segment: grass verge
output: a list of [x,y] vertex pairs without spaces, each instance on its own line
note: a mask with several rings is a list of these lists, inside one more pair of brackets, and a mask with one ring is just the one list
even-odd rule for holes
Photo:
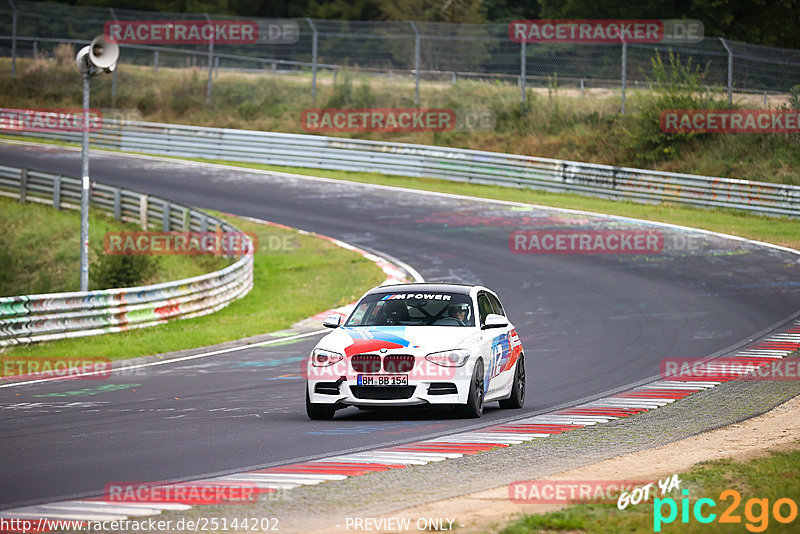
[[[701,463],[691,470],[680,475],[681,488],[689,490],[686,523],[682,514],[682,496],[677,490],[663,497],[675,499],[676,516],[671,523],[662,522],[656,531],[655,513],[658,509],[663,517],[669,517],[670,508],[668,504],[657,505],[654,500],[619,510],[615,504],[579,504],[558,511],[524,517],[513,522],[501,530],[501,534],[520,534],[563,531],[587,533],[630,532],[700,533],[717,532],[798,532],[797,504],[800,493],[800,450],[778,452],[746,462],[739,462],[728,459]],[[712,499],[716,505],[713,509],[707,502],[700,508],[703,515],[715,514],[714,520],[708,523],[699,522],[694,514],[696,502],[701,498]],[[791,506],[784,501],[779,508],[780,515],[785,518],[794,517],[789,523],[782,523],[776,519],[774,508],[777,501],[788,498],[793,502]],[[723,523],[720,518],[727,509],[733,522]],[[735,495],[722,494],[726,490],[735,490],[741,498],[740,502],[735,502]]]
[[[617,91],[594,89],[585,93],[559,86],[556,78],[545,88],[529,88],[525,111],[521,111],[517,84],[460,79],[454,83],[425,82],[419,89],[420,107],[489,112],[497,119],[488,131],[411,132],[329,132],[333,136],[468,148],[660,170],[795,184],[800,184],[800,134],[666,134],[659,129],[659,113],[666,109],[716,109],[728,107],[722,90],[706,91],[705,73],[692,71],[692,58],[671,56],[670,62],[652,70],[653,91],[629,89],[625,114],[620,114],[621,96]],[[201,69],[160,67],[157,73],[151,67],[125,63],[118,65],[116,100],[112,103],[112,76],[98,76],[92,83],[92,105],[103,110],[104,116],[149,121],[306,134],[308,125],[301,122],[302,111],[309,108],[415,108],[413,79],[389,78],[344,70],[335,75],[320,72],[317,81],[317,100],[312,99],[310,74],[250,73],[223,70],[214,78],[211,103],[206,105],[207,73]],[[17,58],[16,77],[10,78],[11,58],[0,58],[0,94],[5,108],[75,108],[81,105],[80,76],[74,64],[75,49],[62,44],[53,53],[53,58]],[[770,108],[800,107],[800,84],[789,95],[772,98]],[[735,107],[762,108],[760,96],[737,94]]]
[[[237,217],[224,216],[243,231],[257,233],[260,248],[254,257],[254,286],[247,296],[234,302],[222,310],[207,316],[171,322],[160,326],[106,335],[57,341],[9,349],[8,354],[17,357],[96,357],[114,360],[205,346],[279,330],[318,312],[356,300],[366,290],[382,282],[386,276],[376,265],[358,254],[341,248],[328,241],[291,230],[251,222]],[[282,244],[270,247],[270,242]]]
[[[78,210],[55,210],[50,206],[29,202],[22,205],[15,199],[0,196],[0,227],[3,231],[0,235],[0,296],[76,291],[80,288],[80,219]],[[148,274],[138,283],[150,284],[192,277],[223,268],[228,264],[222,258],[210,256],[163,256],[159,257],[146,257]],[[95,244],[90,251],[91,272],[90,289],[105,289],[100,282],[103,272],[113,267],[103,262],[102,246],[104,234],[108,232],[137,231],[141,228],[134,224],[120,222],[96,210],[90,210],[90,243]]]

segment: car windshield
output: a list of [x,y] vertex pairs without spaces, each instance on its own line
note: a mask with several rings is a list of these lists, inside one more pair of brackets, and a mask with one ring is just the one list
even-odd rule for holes
[[474,315],[470,297],[464,294],[432,292],[428,293],[380,293],[368,295],[360,302],[344,326],[387,326],[392,325],[415,326],[474,326]]

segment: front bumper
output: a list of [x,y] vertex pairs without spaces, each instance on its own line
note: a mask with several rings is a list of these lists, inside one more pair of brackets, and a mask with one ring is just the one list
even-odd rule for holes
[[355,380],[340,380],[335,382],[322,380],[309,380],[307,384],[310,402],[317,404],[337,404],[341,406],[356,406],[371,407],[394,406],[443,405],[466,404],[469,388],[470,380],[447,378],[442,380],[410,381],[408,386],[358,386]]

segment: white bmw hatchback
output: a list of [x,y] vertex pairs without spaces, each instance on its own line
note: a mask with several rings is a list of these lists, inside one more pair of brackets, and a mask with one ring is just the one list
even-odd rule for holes
[[368,407],[431,405],[454,405],[461,417],[481,417],[485,402],[498,401],[503,408],[521,408],[525,398],[525,365],[522,345],[515,329],[508,319],[497,295],[485,287],[449,284],[407,284],[376,287],[365,294],[345,322],[338,316],[330,316],[323,325],[335,329],[322,338],[312,351],[307,364],[306,409],[310,419],[331,419],[337,409],[349,406]]

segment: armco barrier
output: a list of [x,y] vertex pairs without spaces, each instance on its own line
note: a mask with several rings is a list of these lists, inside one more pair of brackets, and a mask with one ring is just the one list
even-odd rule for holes
[[[483,151],[330,137],[114,120],[106,119],[101,130],[91,133],[91,146],[130,152],[326,169],[375,172],[393,175],[439,178],[448,180],[553,191],[565,191],[606,198],[625,199],[647,203],[670,202],[700,206],[732,208],[770,215],[800,216],[800,187],[772,183],[645,170]],[[19,132],[23,135],[78,142],[80,132],[41,133],[37,132]]]
[[[247,294],[253,285],[253,254],[248,254],[222,270],[191,278],[148,286],[80,292],[0,297],[0,347],[49,340],[94,335],[156,325],[172,319],[194,317],[214,312]],[[220,219],[164,199],[102,184],[92,183],[91,202],[93,206],[113,214],[116,219],[137,223],[144,229],[154,226],[164,231],[207,231],[240,232],[237,228]],[[80,208],[81,183],[79,179],[32,170],[0,166],[0,195],[49,204],[57,208]]]

